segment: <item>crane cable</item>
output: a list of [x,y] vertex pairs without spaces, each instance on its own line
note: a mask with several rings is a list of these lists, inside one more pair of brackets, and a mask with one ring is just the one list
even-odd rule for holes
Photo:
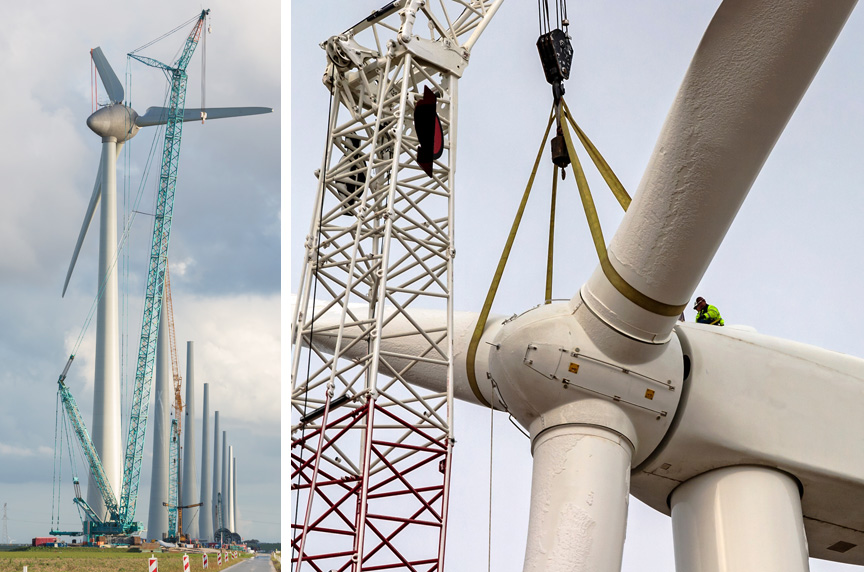
[[[631,198],[600,153],[573,119],[563,98],[553,105],[543,138],[532,171],[479,316],[469,345],[466,360],[467,377],[473,394],[482,405],[493,407],[480,391],[476,378],[475,365],[477,350],[493,303],[529,198],[543,151],[557,111],[567,120],[560,123],[596,251],[605,274],[616,288],[629,299],[644,307],[649,306],[666,311],[674,310],[673,316],[681,313],[679,307],[672,307],[651,299],[636,290],[620,277],[610,264],[596,210],[584,172],[577,156],[567,123],[570,123],[595,166],[625,212],[631,203]],[[552,250],[555,204],[553,200],[550,217],[549,253],[547,257],[547,270],[545,300],[551,299]],[[553,182],[553,191],[557,196],[557,183]]]
[[[328,115],[327,121],[328,141],[325,150],[324,163],[321,174],[321,200],[317,217],[318,225],[316,236],[315,259],[314,266],[318,268],[323,230],[322,224],[324,209],[324,197],[327,182],[326,171],[333,142],[329,134],[333,127],[333,108],[335,87],[329,90]],[[307,384],[311,371],[312,342],[315,324],[315,310],[317,295],[318,281],[317,272],[314,277],[309,338],[309,352],[307,353],[306,374]],[[300,499],[299,488],[302,482],[302,472],[298,469],[295,487],[299,489],[295,499],[294,521],[295,525],[299,516]],[[308,387],[304,393],[303,412],[304,418],[308,411]],[[292,553],[298,552],[296,572],[299,568],[303,555],[298,549],[292,545]],[[306,434],[306,425],[302,423],[301,434],[299,442],[304,442]],[[301,447],[299,453],[299,460],[298,467],[303,467],[303,455],[305,447]],[[329,408],[330,394],[332,390],[328,388],[325,398],[325,407]],[[330,79],[331,85],[335,83],[335,69],[331,69]],[[321,433],[321,438],[323,441],[325,427],[322,422]],[[308,522],[303,524],[308,527]],[[311,502],[311,498],[306,502]]]
[[[538,8],[539,26],[541,35],[550,32],[552,28],[552,22],[550,15],[549,0],[538,0]],[[555,21],[555,28],[559,28],[569,26],[569,22],[567,14],[567,9],[566,0],[556,0],[554,13]]]
[[492,536],[492,521],[493,499],[493,462],[494,440],[494,409],[495,395],[493,390],[492,399],[492,403],[489,407],[490,415],[489,461],[489,496],[488,501],[489,505],[488,514],[487,560],[487,572],[491,572]]

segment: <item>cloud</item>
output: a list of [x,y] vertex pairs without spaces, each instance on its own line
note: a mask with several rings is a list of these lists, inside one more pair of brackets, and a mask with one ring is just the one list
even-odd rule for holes
[[195,340],[196,379],[210,384],[211,409],[220,411],[221,419],[242,419],[253,420],[262,426],[277,426],[280,419],[279,393],[280,389],[280,362],[281,342],[279,321],[272,318],[278,316],[281,301],[278,293],[266,296],[254,295],[206,297],[175,297],[175,318],[178,340]]
[[53,454],[53,450],[44,446],[40,446],[35,449],[25,448],[0,442],[0,455],[6,456],[29,457],[39,455],[43,456]]

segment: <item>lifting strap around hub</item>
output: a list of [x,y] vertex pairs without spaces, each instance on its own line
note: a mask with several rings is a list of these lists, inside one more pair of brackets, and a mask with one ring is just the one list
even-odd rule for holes
[[[581,163],[576,155],[574,143],[567,124],[571,126],[600,174],[625,212],[631,203],[631,198],[604,158],[573,119],[562,97],[560,101],[560,114],[564,120],[559,123],[569,161],[573,165],[574,175],[595,247],[603,272],[612,285],[630,301],[648,311],[663,316],[678,316],[686,305],[671,305],[655,300],[640,292],[624,280],[610,262],[595,205]],[[478,346],[484,330],[528,200],[552,124],[555,119],[559,101],[553,106],[533,168],[479,316],[468,349],[466,360],[467,377],[474,396],[485,406],[492,407],[482,394],[476,380],[475,363]],[[552,202],[550,216],[550,233],[547,262],[545,301],[551,300],[553,234],[557,188],[557,176],[559,165],[553,148],[553,160],[556,164],[553,176]]]

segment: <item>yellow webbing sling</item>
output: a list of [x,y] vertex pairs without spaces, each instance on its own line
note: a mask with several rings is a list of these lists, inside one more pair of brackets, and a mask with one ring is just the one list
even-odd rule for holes
[[470,342],[466,358],[467,373],[469,384],[474,395],[484,406],[491,406],[481,393],[477,384],[475,373],[475,359],[480,339],[485,328],[489,313],[495,296],[524,212],[533,184],[542,155],[554,118],[554,108],[553,106],[531,174],[502,253],[481,311]]
[[[631,202],[631,198],[603,157],[573,119],[566,104],[562,98],[562,115],[567,119],[560,124],[591,234],[604,274],[613,286],[630,301],[651,312],[663,316],[679,316],[687,304],[676,306],[657,301],[638,291],[621,277],[610,262],[595,206],[583,169],[576,153],[567,123],[569,121],[596,168],[622,207],[626,211]],[[480,391],[476,380],[475,361],[477,350],[524,212],[557,109],[553,107],[531,174],[502,253],[472,336],[466,358],[467,377],[474,396],[485,406],[492,407]],[[550,220],[550,231],[545,296],[547,303],[551,298],[552,257],[558,166],[554,169]]]
[[[688,304],[678,305],[671,305],[655,300],[640,292],[624,280],[610,262],[596,211],[584,173],[578,159],[566,122],[560,122],[578,187],[594,243],[604,274],[613,286],[630,301],[648,311],[666,317],[679,316]],[[565,116],[571,124],[606,182],[626,212],[631,200],[621,184],[597,150],[573,120],[566,105],[562,100]]]

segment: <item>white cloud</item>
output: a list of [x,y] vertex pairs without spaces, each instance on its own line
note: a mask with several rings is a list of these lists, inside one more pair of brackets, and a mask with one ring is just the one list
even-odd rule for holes
[[177,261],[172,260],[170,266],[172,274],[180,277],[185,276],[190,267],[195,264],[195,259],[188,257],[181,260]]
[[31,449],[7,444],[0,441],[0,455],[5,456],[25,457],[44,456],[48,456],[53,455],[53,450],[44,446],[40,446],[35,449]]
[[[278,294],[266,296],[175,297],[174,306],[178,345],[187,340],[195,341],[196,380],[199,384],[195,395],[200,395],[200,383],[209,383],[212,410],[220,410],[221,419],[232,418],[254,420],[267,424],[277,424],[280,418],[279,385],[281,344],[279,316],[280,298]],[[186,361],[182,346],[178,348],[181,364]]]

